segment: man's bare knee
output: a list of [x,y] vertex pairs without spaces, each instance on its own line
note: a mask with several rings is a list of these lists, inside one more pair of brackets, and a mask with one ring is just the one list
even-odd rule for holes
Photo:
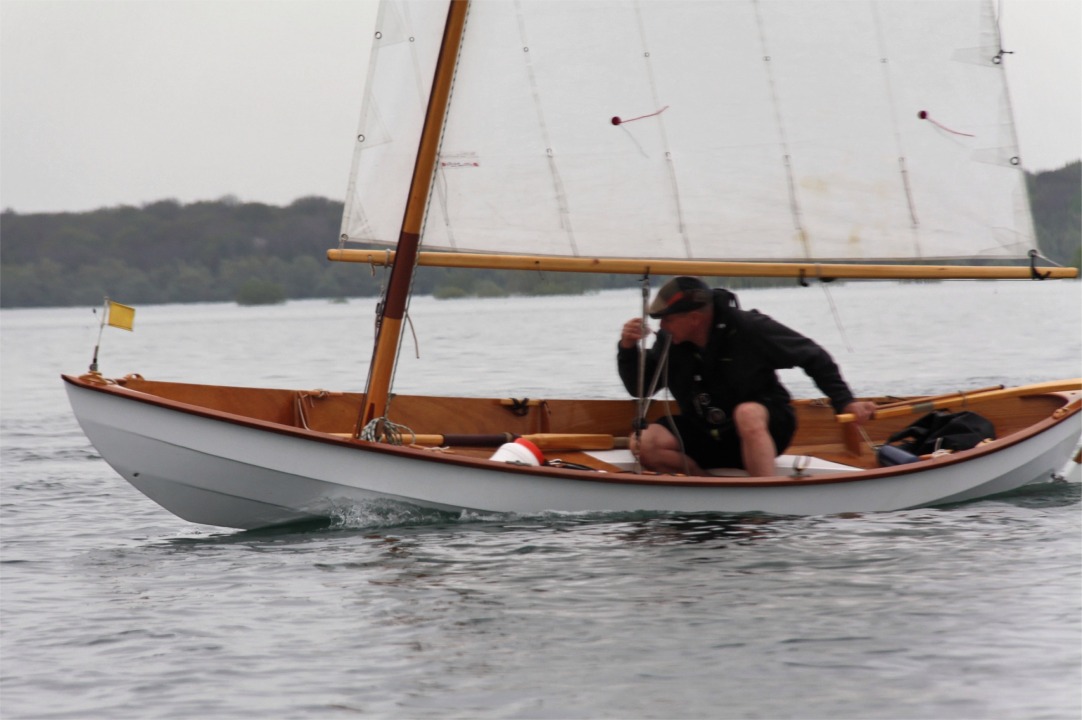
[[754,402],[745,402],[735,407],[733,413],[733,419],[739,433],[762,430],[766,432],[769,421],[769,413],[764,405]]
[[638,457],[644,468],[659,472],[682,472],[690,474],[702,474],[701,468],[692,460],[684,454],[679,439],[665,426],[654,424],[643,430],[638,448]]

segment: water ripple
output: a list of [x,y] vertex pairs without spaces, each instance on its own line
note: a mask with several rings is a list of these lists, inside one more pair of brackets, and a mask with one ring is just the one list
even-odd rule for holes
[[[23,719],[264,718],[605,718],[1067,718],[1082,715],[1077,687],[1082,654],[1082,484],[1044,483],[998,497],[941,508],[814,517],[679,513],[448,514],[388,502],[345,506],[330,521],[240,533],[193,525],[165,513],[108,469],[82,436],[58,387],[59,356],[13,346],[5,310],[0,580],[0,716]],[[246,323],[255,317],[225,305],[158,308],[164,321],[147,323],[132,339],[141,349],[120,357],[115,343],[106,360],[124,372],[235,383],[352,387],[363,374],[350,333],[337,333],[328,346],[308,330],[351,322],[337,305],[292,303],[259,311],[259,334]],[[544,332],[500,345],[515,372],[495,378],[477,370],[475,358],[428,343],[424,360],[403,359],[401,392],[443,387],[449,374],[471,378],[471,390],[501,394],[551,380],[558,391],[623,396],[611,362],[614,329],[634,311],[634,292],[547,301],[414,303],[410,315],[457,337],[463,331],[517,338],[524,311],[576,318],[563,337],[578,359],[569,378],[553,371]],[[851,380],[865,393],[904,385],[911,392],[952,390],[958,365],[970,368],[974,385],[1077,374],[1077,344],[1072,334],[1059,361],[1036,343],[1006,347],[977,322],[922,328],[938,354],[912,365],[910,332],[901,332],[859,353],[837,352]],[[918,317],[977,298],[997,326],[1051,336],[1077,308],[1078,286],[1021,285],[997,298],[983,284],[922,285]],[[832,313],[810,310],[807,293],[745,291],[741,299],[821,338],[834,334]],[[835,292],[845,322],[881,328],[881,308],[897,303],[889,288],[853,283]],[[260,358],[290,342],[291,356],[276,364],[220,362],[215,343],[223,336]],[[44,318],[35,338],[64,348],[70,324],[49,325],[56,310],[26,314],[23,326]],[[797,375],[794,392],[816,390]]]

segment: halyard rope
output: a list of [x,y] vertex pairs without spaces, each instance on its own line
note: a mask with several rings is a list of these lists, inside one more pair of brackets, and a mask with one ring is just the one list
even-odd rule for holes
[[407,435],[411,437],[410,444],[416,442],[416,434],[407,426],[394,423],[385,417],[380,417],[372,420],[364,427],[359,435],[359,439],[371,442],[384,442],[394,445],[405,445],[404,439]]

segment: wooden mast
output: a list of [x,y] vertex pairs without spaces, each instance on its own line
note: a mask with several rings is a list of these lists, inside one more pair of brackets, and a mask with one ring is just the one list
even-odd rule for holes
[[417,258],[426,207],[434,173],[436,160],[468,8],[468,0],[451,0],[420,141],[402,226],[379,323],[376,343],[368,379],[365,403],[355,435],[372,420],[386,414],[393,371],[397,356],[404,316]]

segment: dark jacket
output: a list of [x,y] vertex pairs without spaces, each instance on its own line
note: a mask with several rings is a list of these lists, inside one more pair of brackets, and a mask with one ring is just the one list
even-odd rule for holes
[[[755,310],[746,311],[739,308],[735,296],[725,289],[714,289],[714,324],[707,347],[702,349],[689,341],[670,347],[668,372],[662,372],[657,389],[667,386],[684,414],[700,414],[701,399],[705,393],[709,407],[720,408],[728,418],[738,404],[748,401],[760,402],[771,409],[788,408],[790,395],[778,379],[776,370],[800,366],[829,399],[836,412],[841,412],[854,398],[830,354],[813,341]],[[638,348],[618,348],[617,362],[620,376],[629,393],[637,396],[638,372]],[[645,380],[648,388],[657,366],[666,334],[660,331],[653,346],[647,350]]]

